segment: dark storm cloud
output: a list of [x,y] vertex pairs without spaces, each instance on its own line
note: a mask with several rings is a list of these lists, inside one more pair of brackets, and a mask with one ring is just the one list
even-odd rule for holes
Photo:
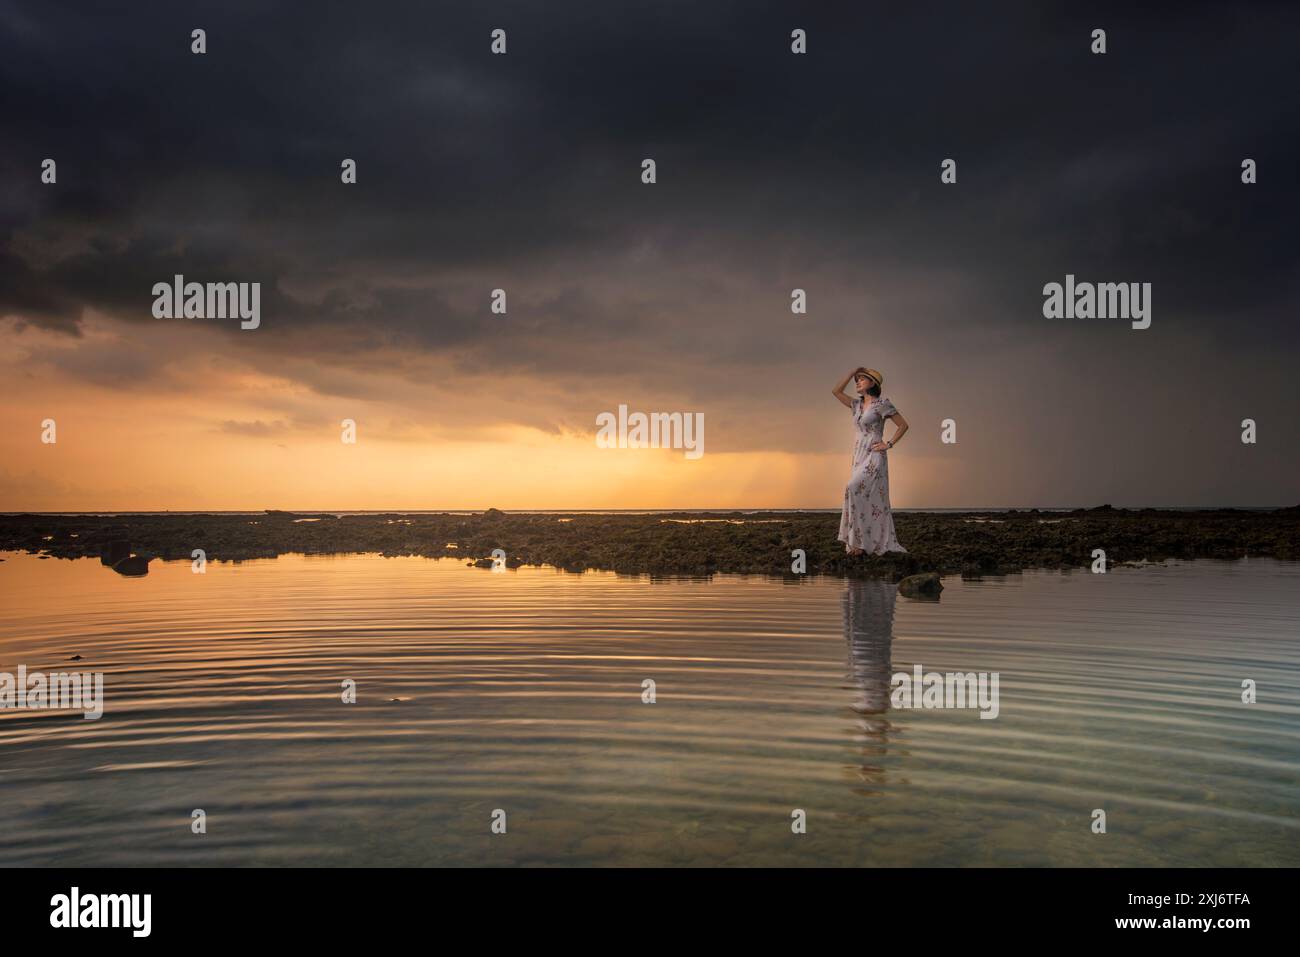
[[[261,349],[359,367],[368,352],[394,348],[453,355],[462,369],[529,369],[538,376],[652,368],[706,396],[736,390],[738,382],[698,376],[700,363],[765,369],[793,357],[838,356],[787,332],[789,288],[799,284],[841,309],[814,329],[828,340],[852,337],[869,293],[914,334],[943,333],[978,351],[1005,334],[1042,333],[1041,285],[1075,271],[1081,278],[1153,282],[1159,325],[1223,338],[1226,347],[1265,351],[1295,348],[1298,60],[1293,49],[1300,13],[1281,4],[1170,4],[1133,12],[1124,5],[1067,11],[1042,5],[905,4],[874,9],[770,3],[136,3],[129,5],[0,2],[0,79],[5,89],[0,312],[71,333],[84,307],[148,323],[151,284],[172,277],[263,282]],[[512,295],[509,323],[487,321],[487,291],[501,285]],[[811,54],[795,58],[787,49],[792,26],[809,30]],[[1242,187],[1238,167],[1245,155],[1260,161],[1260,185]],[[642,157],[658,160],[659,184],[645,188],[637,180]],[[59,159],[59,185],[36,182],[41,158]],[[958,159],[959,185],[938,186],[938,162]],[[489,31],[509,30],[509,55],[488,55]],[[1106,57],[1087,52],[1092,27],[1110,31]],[[338,183],[341,158],[359,161],[359,185]],[[192,28],[207,29],[209,54],[189,53]],[[1113,331],[1099,326],[1067,333],[1098,344]],[[752,313],[737,315],[738,288]]]

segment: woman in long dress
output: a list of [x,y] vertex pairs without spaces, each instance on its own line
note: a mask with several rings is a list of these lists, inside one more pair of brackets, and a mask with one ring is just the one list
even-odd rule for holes
[[[836,398],[851,411],[859,434],[855,443],[851,479],[846,487],[838,540],[844,543],[849,555],[879,555],[889,551],[904,552],[896,537],[889,501],[887,453],[908,430],[908,424],[889,400],[880,396],[884,377],[877,370],[860,367],[847,376],[833,391]],[[884,423],[887,418],[894,422],[896,429],[890,441],[883,440]],[[855,383],[856,398],[851,398],[843,391],[851,380]]]

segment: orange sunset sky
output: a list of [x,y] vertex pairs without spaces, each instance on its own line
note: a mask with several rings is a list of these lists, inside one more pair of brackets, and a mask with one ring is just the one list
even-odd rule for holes
[[[38,19],[5,13],[18,42],[0,62],[7,102],[0,145],[0,510],[839,508],[849,471],[854,428],[830,389],[856,365],[875,367],[912,430],[889,457],[895,507],[1284,506],[1300,502],[1296,215],[1300,151],[1291,98],[1259,91],[1294,91],[1294,32],[1256,26],[1233,42],[1187,43],[1186,36],[1221,36],[1223,16],[1197,6],[1174,36],[1158,15],[1126,10],[1125,29],[1145,52],[1093,57],[1086,43],[1046,42],[1033,17],[1000,26],[998,57],[957,27],[936,57],[933,17],[903,8],[888,13],[891,43],[858,49],[882,27],[867,7],[804,23],[818,47],[792,56],[786,11],[692,10],[689,24],[654,4],[557,27],[543,4],[514,8],[510,55],[489,53],[489,14],[471,7],[432,23],[419,4],[373,17],[298,18],[257,5],[208,9],[209,52],[193,56],[182,10],[124,25],[110,10],[52,7]],[[261,327],[244,331],[235,320],[154,318],[152,287],[180,273],[187,281],[261,283]],[[1044,318],[1043,287],[1069,275],[1091,282],[1151,283],[1151,328],[1135,331],[1125,319]],[[596,447],[596,417],[623,404],[633,411],[703,413],[706,453]],[[1259,182],[1241,183],[1242,156],[1258,160]],[[357,421],[357,444],[340,441],[343,419]],[[1254,420],[1259,441],[1242,444],[1242,420]],[[508,294],[505,315],[489,309],[496,288]],[[940,181],[943,159],[955,159],[956,182]],[[806,292],[807,313],[791,312],[794,289]],[[41,443],[45,419],[55,420],[57,443]],[[944,421],[956,422],[956,444],[940,442]],[[57,181],[42,182],[44,160],[57,160]],[[641,179],[646,157],[657,162],[655,183]],[[356,161],[355,184],[340,175],[345,158]]]

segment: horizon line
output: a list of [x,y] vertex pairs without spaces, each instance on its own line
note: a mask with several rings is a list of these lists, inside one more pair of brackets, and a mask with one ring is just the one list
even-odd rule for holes
[[[841,506],[814,506],[650,507],[618,507],[523,508],[469,507],[434,507],[340,508],[230,508],[104,509],[0,510],[0,515],[117,515],[150,514],[261,514],[277,512],[301,514],[481,513],[494,509],[499,512],[521,514],[606,513],[672,513],[676,512],[719,513],[758,512],[839,512]],[[1078,511],[1110,507],[1119,510],[1279,510],[1297,506],[1279,505],[1116,505],[1111,502],[1098,505],[926,506],[894,507],[893,512],[931,512]]]

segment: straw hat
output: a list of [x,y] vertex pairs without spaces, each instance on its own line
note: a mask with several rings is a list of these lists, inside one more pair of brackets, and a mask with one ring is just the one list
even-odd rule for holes
[[858,373],[864,373],[872,378],[878,387],[883,387],[883,375],[877,370],[865,367],[861,367],[855,371],[855,378]]

